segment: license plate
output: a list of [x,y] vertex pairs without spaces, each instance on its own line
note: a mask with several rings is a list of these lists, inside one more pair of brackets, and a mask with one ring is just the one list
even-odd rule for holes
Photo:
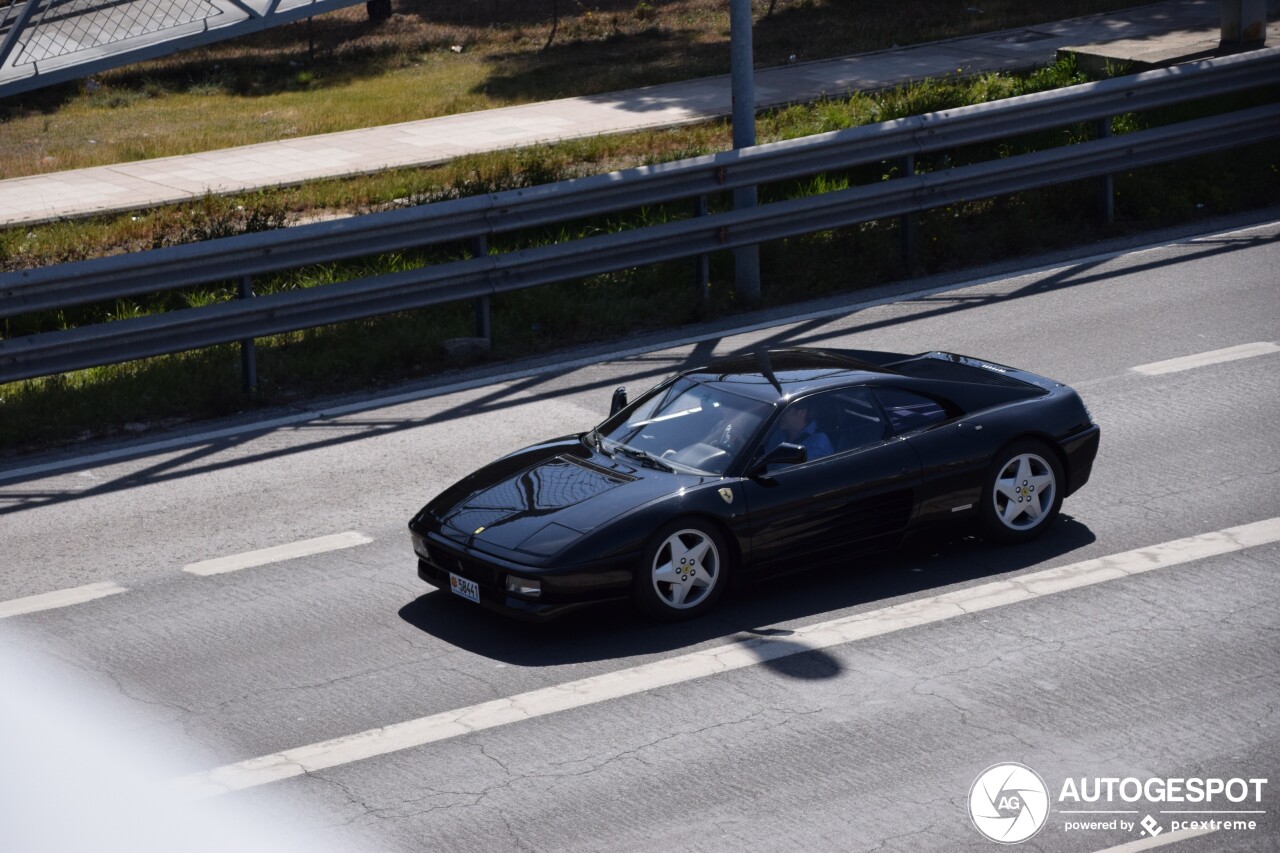
[[480,603],[480,598],[479,588],[476,583],[472,581],[452,573],[450,573],[450,583],[452,592],[475,603]]

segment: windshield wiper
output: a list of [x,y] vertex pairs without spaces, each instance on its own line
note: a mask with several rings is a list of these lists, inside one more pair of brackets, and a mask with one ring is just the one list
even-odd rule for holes
[[614,454],[604,447],[604,440],[597,427],[586,434],[587,441],[589,448],[592,444],[594,438],[594,445],[596,450],[610,458],[614,458]]
[[675,473],[675,468],[663,461],[645,451],[622,445],[618,449],[626,455],[641,462],[642,465],[671,473]]

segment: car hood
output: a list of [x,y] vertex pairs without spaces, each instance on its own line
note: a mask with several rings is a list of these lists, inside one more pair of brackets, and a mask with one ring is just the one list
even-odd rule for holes
[[589,452],[579,441],[571,445],[545,446],[518,453],[480,469],[429,504],[427,510],[437,521],[442,535],[481,550],[502,549],[549,557],[586,533],[635,508],[701,481],[699,477],[643,468],[623,460]]

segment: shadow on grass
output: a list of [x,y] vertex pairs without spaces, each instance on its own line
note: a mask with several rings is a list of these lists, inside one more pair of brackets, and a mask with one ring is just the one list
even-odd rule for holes
[[[396,11],[410,12],[436,24],[458,27],[523,26],[550,27],[556,0],[454,0],[445,4],[434,0],[396,0]],[[593,0],[590,5],[560,2],[562,22],[571,17],[571,12],[578,8],[589,8],[594,16],[607,18],[614,15],[632,16],[637,0]],[[675,5],[675,0],[649,0],[649,5],[659,7]]]
[[312,52],[305,41],[271,49],[261,48],[218,56],[184,55],[158,65],[125,68],[112,73],[106,81],[107,89],[93,97],[103,101],[117,96],[120,89],[148,95],[181,94],[231,96],[245,98],[266,97],[288,92],[317,92],[342,87],[361,80],[381,77],[408,63],[406,52],[423,53],[448,49],[445,42],[422,41],[409,46],[377,41],[371,43],[355,40],[336,53],[336,45],[325,42]]
[[[553,45],[545,50],[500,53],[488,58],[489,72],[485,81],[472,92],[500,100],[525,101],[578,96],[593,96],[609,93],[642,99],[646,93],[628,93],[621,90],[728,73],[728,42],[721,45],[698,44],[696,31],[651,28],[632,34],[621,34],[597,41],[572,41]],[[625,64],[618,61],[620,54],[627,57]]]
[[1042,538],[1015,546],[994,545],[953,530],[926,542],[922,535],[898,549],[857,558],[857,566],[831,564],[782,579],[753,584],[728,596],[706,617],[681,623],[661,624],[644,619],[625,604],[612,604],[572,613],[552,623],[531,626],[476,607],[443,590],[429,592],[400,609],[399,617],[423,632],[472,653],[507,664],[532,668],[625,659],[689,649],[727,637],[758,653],[763,665],[794,679],[832,678],[844,669],[838,660],[821,649],[808,647],[785,629],[761,627],[788,621],[809,619],[845,609],[870,610],[900,597],[917,597],[933,590],[1030,569],[1074,552],[1096,541],[1089,527],[1064,514]]

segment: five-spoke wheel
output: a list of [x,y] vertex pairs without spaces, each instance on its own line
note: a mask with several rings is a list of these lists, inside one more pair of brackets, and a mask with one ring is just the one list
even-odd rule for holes
[[663,527],[652,536],[636,577],[635,590],[637,603],[643,610],[660,619],[673,620],[692,617],[708,609],[724,590],[727,572],[727,549],[719,532],[708,523],[695,520],[675,521]]
[[1060,464],[1054,452],[1038,441],[1025,440],[1007,447],[998,454],[988,474],[982,499],[981,518],[984,531],[989,537],[1004,541],[1021,541],[1038,535],[1046,529],[1059,512],[1062,498],[1061,487],[1063,480]]

